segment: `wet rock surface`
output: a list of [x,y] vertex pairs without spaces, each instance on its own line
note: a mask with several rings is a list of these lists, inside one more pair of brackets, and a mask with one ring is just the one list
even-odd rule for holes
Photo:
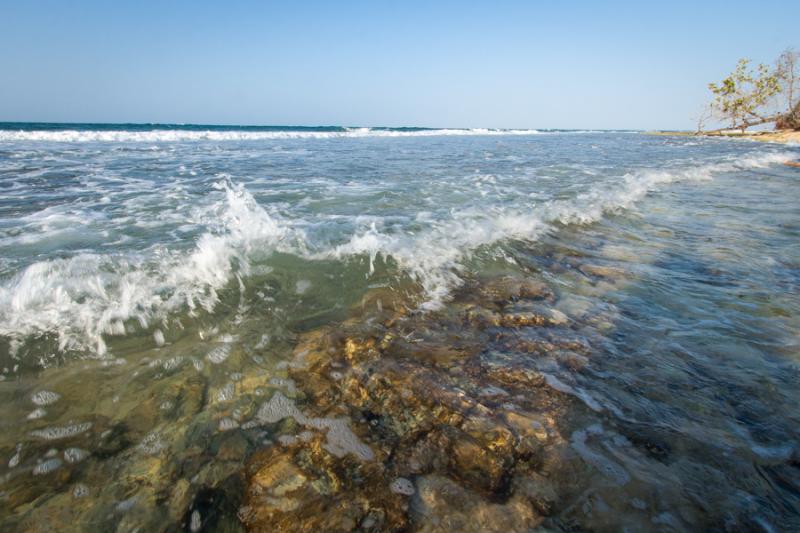
[[[581,323],[558,309],[557,293],[542,281],[516,276],[503,276],[470,284],[440,311],[416,312],[408,293],[382,288],[368,292],[340,324],[307,330],[293,339],[291,353],[268,370],[258,367],[220,373],[221,365],[245,365],[246,356],[222,336],[208,348],[208,356],[177,355],[139,360],[136,370],[105,369],[103,386],[122,391],[111,404],[86,407],[83,417],[65,408],[82,393],[60,378],[32,393],[31,406],[70,417],[54,426],[52,414],[31,421],[30,439],[4,451],[11,459],[2,497],[14,512],[3,523],[32,530],[71,523],[82,529],[309,531],[527,531],[550,522],[565,503],[580,496],[570,481],[586,475],[585,465],[625,476],[589,447],[598,434],[575,435],[571,430],[592,407],[592,400],[577,386],[546,372],[558,368],[581,373],[592,356],[591,344],[581,333]],[[115,479],[113,489],[106,490],[97,479]]]
[[[557,463],[564,444],[557,422],[573,404],[567,395],[553,389],[527,359],[556,351],[588,353],[588,345],[542,331],[567,324],[565,315],[547,305],[556,301],[553,291],[540,282],[505,276],[441,312],[420,314],[395,304],[393,314],[377,301],[392,300],[385,295],[365,297],[360,313],[335,329],[313,331],[299,338],[288,372],[298,391],[298,403],[310,412],[301,414],[297,406],[276,395],[265,404],[263,421],[284,425],[289,418],[294,434],[307,427],[310,416],[348,420],[354,434],[373,454],[337,454],[326,448],[323,432],[314,432],[308,439],[295,438],[255,453],[247,463],[247,486],[241,518],[247,528],[256,531],[349,531],[358,529],[377,531],[527,531],[542,523],[553,508],[557,493],[547,468]],[[501,361],[493,355],[501,349]]]
[[[414,292],[381,287],[366,293],[341,323],[305,330],[290,339],[287,354],[268,363],[263,349],[238,349],[228,336],[217,333],[203,355],[177,349],[118,364],[101,363],[83,376],[96,374],[100,395],[58,373],[44,376],[26,395],[27,408],[38,416],[25,416],[25,440],[0,442],[0,453],[7,461],[2,480],[0,519],[9,530],[210,531],[447,531],[618,530],[620,513],[625,512],[625,524],[639,530],[684,530],[688,524],[719,524],[714,508],[730,506],[729,501],[694,501],[676,489],[682,482],[674,472],[673,433],[664,429],[609,421],[610,405],[583,388],[581,376],[606,379],[592,364],[603,341],[596,333],[619,319],[613,306],[588,304],[581,294],[562,295],[538,278],[507,275],[468,283],[443,309],[421,313],[412,305]],[[567,257],[559,265],[584,282],[587,295],[613,289],[622,276]],[[772,459],[767,474],[782,483],[793,483],[792,453]],[[743,527],[755,524],[744,514],[730,517],[730,524]],[[711,472],[721,485],[727,479],[719,472]],[[697,442],[695,454],[706,453]]]

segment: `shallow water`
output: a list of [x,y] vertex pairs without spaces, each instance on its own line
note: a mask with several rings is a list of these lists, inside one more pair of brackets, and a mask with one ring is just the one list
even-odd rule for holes
[[[727,140],[655,137],[629,132],[599,132],[152,127],[54,127],[6,125],[0,131],[0,300],[1,519],[8,528],[217,529],[301,527],[334,530],[552,529],[557,530],[787,530],[800,528],[799,374],[800,338],[800,173],[780,163],[800,154],[796,148]],[[421,445],[455,458],[435,462],[416,459]]]

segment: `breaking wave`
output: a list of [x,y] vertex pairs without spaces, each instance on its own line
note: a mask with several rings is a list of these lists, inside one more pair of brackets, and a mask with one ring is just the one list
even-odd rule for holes
[[211,312],[219,300],[218,292],[236,276],[247,276],[253,256],[290,246],[290,242],[302,241],[302,233],[284,226],[278,216],[268,214],[243,187],[223,180],[214,185],[225,193],[224,199],[211,207],[211,213],[218,221],[218,228],[203,234],[189,253],[156,251],[149,255],[108,255],[83,253],[71,258],[36,262],[0,288],[0,334],[18,340],[31,335],[57,333],[60,350],[90,350],[102,355],[107,351],[103,335],[123,335],[126,331],[125,322],[132,319],[144,327],[166,317],[169,312],[185,309],[192,313],[202,309]]
[[403,272],[420,282],[426,293],[425,309],[440,307],[453,289],[461,284],[466,262],[480,247],[506,240],[533,241],[562,224],[588,224],[600,220],[605,215],[630,208],[654,189],[673,182],[711,179],[715,173],[763,167],[786,160],[790,155],[774,152],[753,156],[724,159],[718,163],[632,172],[610,183],[599,183],[568,199],[547,200],[513,207],[499,205],[453,211],[448,219],[430,220],[418,215],[419,231],[413,233],[386,227],[375,221],[323,250],[312,245],[298,222],[276,212],[269,212],[242,186],[225,179],[214,184],[224,197],[210,207],[210,218],[217,222],[198,238],[192,250],[148,250],[137,255],[82,253],[70,258],[35,262],[0,286],[0,334],[19,344],[28,336],[56,335],[60,350],[86,350],[102,355],[108,350],[103,336],[126,334],[128,321],[137,321],[144,329],[166,319],[171,312],[211,312],[219,301],[219,291],[237,278],[241,287],[253,264],[275,251],[291,253],[309,260],[369,258],[371,274],[376,258],[392,259]]
[[672,182],[711,179],[714,174],[742,169],[759,168],[784,161],[790,156],[785,153],[770,153],[761,155],[732,159],[718,163],[663,170],[647,170],[626,174],[618,185],[597,185],[571,199],[546,201],[519,209],[496,207],[455,213],[451,219],[435,223],[426,231],[413,235],[402,232],[391,233],[380,230],[375,223],[328,253],[332,257],[341,258],[361,254],[369,255],[371,272],[377,257],[390,258],[422,284],[428,297],[422,307],[432,309],[439,308],[453,288],[461,284],[462,279],[459,273],[464,269],[464,260],[480,247],[508,239],[534,241],[544,233],[555,229],[557,224],[589,224],[600,220],[605,214],[622,211],[631,207],[655,188]]
[[220,142],[229,141],[249,141],[295,139],[326,139],[349,138],[462,136],[478,136],[539,135],[547,132],[531,129],[398,129],[376,128],[339,128],[335,131],[323,130],[210,130],[188,129],[164,129],[139,131],[122,129],[114,130],[82,130],[78,129],[56,130],[0,130],[0,142],[28,142],[33,141],[75,143],[90,142],[135,143],[210,141]]

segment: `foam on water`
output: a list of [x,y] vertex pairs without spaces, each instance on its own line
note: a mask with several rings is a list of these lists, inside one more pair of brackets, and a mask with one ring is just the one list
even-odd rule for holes
[[[261,205],[245,187],[226,178],[213,183],[213,203],[192,205],[191,198],[172,191],[179,206],[166,214],[158,203],[146,209],[132,205],[145,183],[124,184],[126,215],[139,214],[135,220],[123,220],[124,224],[151,224],[153,215],[174,222],[189,215],[189,228],[202,227],[190,250],[154,245],[142,250],[102,251],[102,247],[80,250],[70,256],[33,262],[0,284],[0,336],[10,338],[12,353],[28,338],[50,336],[57,339],[59,351],[77,350],[102,355],[107,352],[107,337],[122,335],[138,327],[151,330],[153,344],[160,346],[167,342],[162,328],[175,313],[212,313],[220,300],[220,291],[236,280],[243,295],[248,275],[271,271],[260,262],[278,250],[309,261],[367,258],[371,275],[379,258],[390,261],[421,284],[426,296],[422,309],[437,309],[462,282],[466,265],[477,251],[505,240],[534,241],[563,224],[591,224],[608,214],[631,208],[653,190],[675,181],[707,180],[717,173],[765,166],[792,157],[784,152],[768,151],[754,155],[721,157],[708,162],[677,161],[669,168],[640,170],[601,180],[565,198],[529,195],[511,185],[500,187],[498,178],[479,175],[476,187],[490,196],[479,202],[473,198],[448,212],[432,214],[415,206],[403,216],[314,217],[301,206]],[[297,298],[323,289],[318,282],[303,278],[294,281],[291,290]],[[299,132],[360,135],[428,134],[432,131],[361,130],[342,132]],[[208,362],[220,364],[230,355],[230,344],[213,345],[207,355]],[[202,132],[184,130],[130,131],[125,135],[198,135]],[[47,131],[47,135],[114,135],[108,131]],[[361,194],[370,192],[371,183],[346,184]],[[278,134],[298,132],[218,132],[214,134]],[[462,186],[458,181],[444,181],[439,194],[448,194],[447,185]],[[330,237],[329,230],[341,227],[345,232]],[[339,185],[333,192],[344,195]],[[458,130],[483,134],[487,131]],[[435,204],[437,198],[422,198]]]
[[140,131],[122,130],[0,130],[0,142],[26,142],[37,141],[65,143],[84,143],[88,142],[125,143],[188,142],[205,141],[225,142],[230,141],[254,141],[300,139],[321,139],[391,137],[473,136],[537,135],[549,132],[530,129],[488,129],[484,128],[462,129],[433,129],[411,130],[371,128],[348,128],[340,131],[287,130],[277,131],[205,130],[172,129]]
[[51,427],[43,429],[31,431],[29,435],[45,440],[56,440],[73,437],[89,430],[92,426],[92,422],[86,422],[60,427]]
[[267,424],[275,423],[286,418],[293,418],[299,425],[326,432],[326,442],[322,447],[337,457],[343,457],[349,453],[365,462],[374,459],[374,453],[370,447],[360,441],[350,428],[347,419],[321,418],[308,417],[296,407],[293,401],[287,398],[280,392],[275,392],[270,400],[261,406],[255,417],[262,423]]
[[47,474],[54,471],[59,468],[62,464],[61,459],[57,458],[52,458],[44,461],[38,464],[34,467],[32,471],[33,475],[42,475]]
[[33,394],[31,397],[31,401],[35,404],[39,406],[46,406],[54,403],[58,401],[61,396],[57,393],[50,391],[43,390]]
[[[218,217],[218,230],[201,234],[194,249],[187,253],[159,251],[152,256],[82,253],[71,258],[36,262],[0,287],[0,334],[17,339],[32,335],[56,334],[61,350],[91,350],[102,355],[107,351],[104,336],[125,333],[124,321],[135,319],[143,328],[179,309],[212,311],[219,298],[218,293],[237,272],[247,274],[251,253],[265,254],[293,238],[293,232],[264,210],[244,188],[222,180],[215,185],[225,197],[210,208]],[[157,345],[163,342],[163,334],[159,330],[153,334]]]
[[64,452],[64,459],[69,463],[76,463],[80,462],[86,458],[90,455],[88,451],[78,448],[67,448]]
[[607,214],[629,209],[654,189],[673,182],[712,179],[714,174],[742,169],[760,168],[787,160],[791,156],[786,153],[767,153],[754,156],[731,158],[721,162],[659,170],[645,170],[626,174],[619,184],[611,186],[604,183],[590,188],[570,200],[554,200],[531,204],[524,209],[517,208],[493,207],[455,212],[449,219],[435,222],[426,230],[415,234],[383,232],[373,222],[368,229],[353,236],[349,241],[326,253],[330,256],[341,259],[349,256],[363,254],[369,256],[370,272],[374,271],[376,257],[391,258],[422,284],[428,297],[423,308],[437,309],[455,286],[460,285],[462,278],[458,275],[464,266],[463,262],[481,247],[507,239],[534,241],[547,232],[554,230],[557,224],[589,224],[597,221]]

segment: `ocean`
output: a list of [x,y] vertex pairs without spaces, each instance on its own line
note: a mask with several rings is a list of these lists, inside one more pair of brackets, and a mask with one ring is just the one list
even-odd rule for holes
[[800,172],[782,163],[800,157],[799,148],[738,140],[611,131],[0,123],[0,523],[4,529],[155,530],[535,530],[797,530],[800,524]]

